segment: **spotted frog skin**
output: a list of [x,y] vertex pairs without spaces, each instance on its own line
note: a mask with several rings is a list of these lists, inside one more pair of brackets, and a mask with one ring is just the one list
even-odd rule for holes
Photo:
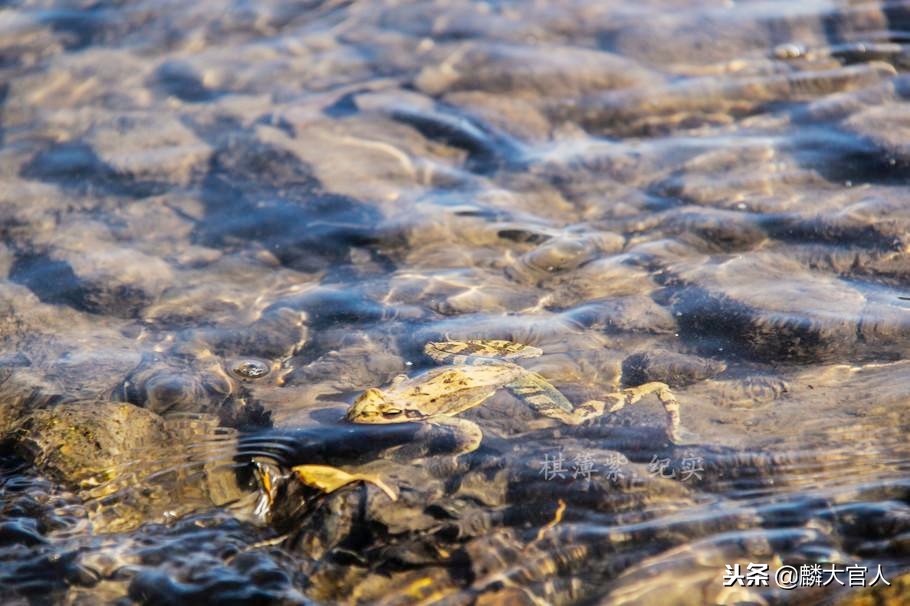
[[654,392],[662,403],[666,412],[671,440],[679,442],[680,423],[678,402],[666,384],[655,381],[607,395],[604,400],[590,400],[575,406],[545,378],[516,364],[513,360],[541,356],[540,348],[502,340],[457,341],[429,342],[423,351],[434,361],[449,365],[430,370],[411,378],[399,374],[386,389],[370,388],[357,398],[345,417],[350,422],[381,424],[411,422],[427,422],[452,428],[458,442],[457,451],[461,454],[477,450],[482,440],[482,432],[476,424],[468,420],[456,418],[460,413],[480,405],[500,389],[506,389],[541,415],[558,420],[569,425],[577,425],[607,413],[615,412]]

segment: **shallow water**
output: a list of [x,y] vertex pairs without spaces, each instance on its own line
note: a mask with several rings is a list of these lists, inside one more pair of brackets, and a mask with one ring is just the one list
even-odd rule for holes
[[[906,438],[910,383],[910,186],[910,80],[910,4],[903,2],[490,1],[365,2],[13,2],[0,7],[0,305],[0,593],[5,603],[758,604],[907,603],[910,599],[910,449]],[[666,381],[681,404],[682,440],[673,443],[656,396],[577,426],[546,420],[505,389],[461,416],[483,429],[480,448],[453,461],[454,433],[420,424],[357,425],[343,416],[361,391],[434,368],[422,347],[443,340],[502,339],[539,347],[544,355],[516,362],[550,380],[574,405],[650,381]],[[865,566],[893,583],[866,596],[837,584],[783,589],[774,571],[816,565]],[[398,494],[395,503],[374,484],[359,481],[326,496],[298,482],[290,467],[320,463],[377,476]],[[724,586],[726,566],[768,565],[770,582]],[[253,461],[282,474],[265,515]]]

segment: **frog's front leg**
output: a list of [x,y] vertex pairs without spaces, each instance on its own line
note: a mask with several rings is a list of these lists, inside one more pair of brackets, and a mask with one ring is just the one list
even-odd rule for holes
[[480,446],[483,436],[482,431],[476,423],[468,420],[455,417],[449,417],[441,416],[432,418],[429,422],[434,425],[450,429],[456,441],[456,445],[454,453],[456,459],[460,456],[475,451]]

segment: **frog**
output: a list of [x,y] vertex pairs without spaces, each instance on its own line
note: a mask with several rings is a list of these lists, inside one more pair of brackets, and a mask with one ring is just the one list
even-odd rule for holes
[[413,377],[398,374],[386,388],[369,388],[356,398],[345,415],[346,421],[365,424],[384,424],[414,422],[424,422],[450,429],[456,441],[455,456],[467,454],[478,449],[482,441],[482,431],[477,424],[457,415],[480,405],[501,389],[507,390],[539,414],[567,425],[579,425],[605,415],[614,413],[654,393],[662,404],[667,418],[669,437],[673,443],[681,443],[679,403],[667,384],[660,382],[649,382],[605,395],[602,400],[589,400],[575,406],[543,376],[520,365],[516,361],[540,356],[544,353],[539,347],[507,340],[476,339],[460,341],[451,340],[427,342],[423,352],[435,362],[444,366],[429,369]]

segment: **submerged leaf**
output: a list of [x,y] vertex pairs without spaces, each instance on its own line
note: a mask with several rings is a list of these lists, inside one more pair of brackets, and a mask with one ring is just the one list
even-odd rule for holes
[[371,483],[379,488],[393,501],[397,501],[397,492],[386,484],[377,476],[369,474],[351,474],[340,469],[322,465],[300,465],[292,468],[302,482],[308,486],[330,493],[348,484],[358,481]]

